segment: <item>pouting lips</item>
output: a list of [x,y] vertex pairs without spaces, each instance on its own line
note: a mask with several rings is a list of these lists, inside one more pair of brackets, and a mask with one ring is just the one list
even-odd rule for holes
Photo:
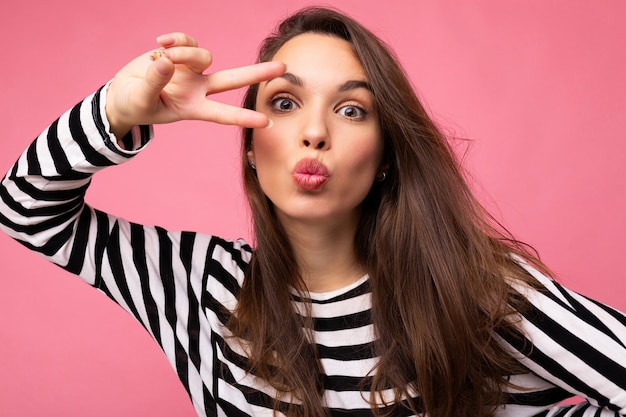
[[307,158],[299,161],[294,168],[292,175],[298,187],[303,190],[308,191],[314,191],[321,188],[328,179],[329,174],[326,166],[316,159],[311,158]]

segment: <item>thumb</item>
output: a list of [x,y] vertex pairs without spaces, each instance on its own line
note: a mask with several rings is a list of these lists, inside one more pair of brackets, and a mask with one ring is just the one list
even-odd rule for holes
[[143,98],[149,102],[158,97],[161,92],[171,79],[174,73],[174,63],[168,58],[164,56],[155,60],[147,69],[145,77],[146,84],[145,85],[145,91],[142,92]]

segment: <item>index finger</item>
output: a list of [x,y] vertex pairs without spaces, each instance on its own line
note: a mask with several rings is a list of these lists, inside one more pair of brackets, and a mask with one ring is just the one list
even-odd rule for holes
[[242,67],[219,71],[206,76],[207,91],[207,95],[226,91],[243,87],[272,79],[284,74],[286,70],[285,64],[275,61],[270,61]]

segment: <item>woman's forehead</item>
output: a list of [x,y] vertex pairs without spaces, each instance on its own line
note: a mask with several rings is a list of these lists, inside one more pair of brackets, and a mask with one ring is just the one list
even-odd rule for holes
[[306,33],[295,37],[287,42],[277,51],[272,60],[286,63],[288,73],[294,75],[290,79],[296,80],[295,84],[304,84],[318,80],[328,82],[332,80],[339,85],[349,80],[368,81],[363,67],[354,52],[350,43],[335,36],[313,33]]

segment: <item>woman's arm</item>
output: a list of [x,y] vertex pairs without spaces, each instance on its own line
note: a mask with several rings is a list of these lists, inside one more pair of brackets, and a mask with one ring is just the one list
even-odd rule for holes
[[129,159],[149,141],[150,135],[147,125],[173,122],[185,119],[198,119],[224,124],[236,124],[249,127],[265,127],[268,123],[267,117],[261,113],[208,100],[208,95],[229,90],[276,77],[284,72],[284,65],[276,62],[255,65],[207,74],[203,73],[211,63],[211,55],[207,50],[199,48],[193,38],[181,33],[172,33],[158,38],[162,48],[138,56],[118,72],[109,85],[73,108],[48,127],[24,153],[2,181],[0,221],[7,233],[34,250],[50,256],[53,261],[63,265],[70,260],[72,248],[66,245],[70,235],[77,232],[75,225],[82,213],[83,197],[91,175],[104,167],[121,163]]
[[[39,136],[24,152],[2,180],[0,187],[0,226],[9,235],[30,249],[40,253],[59,265],[76,273],[81,272],[82,267],[72,265],[79,250],[72,243],[80,229],[79,220],[88,216],[95,216],[95,211],[85,208],[84,197],[94,173],[109,166],[120,164],[130,159],[151,140],[151,129],[147,126],[136,126],[120,140],[109,134],[109,124],[104,116],[107,85],[69,110],[42,132]],[[92,284],[93,278],[84,277]],[[118,143],[125,145],[128,149],[121,148]]]
[[[208,287],[227,300],[233,298],[221,282],[207,282],[212,268],[222,268],[238,277],[245,262],[242,258],[248,250],[240,242],[231,243],[189,232],[171,232],[161,228],[134,224],[85,205],[84,197],[92,175],[104,168],[126,162],[139,152],[151,139],[151,129],[145,124],[169,122],[191,118],[256,127],[268,125],[267,117],[262,114],[209,101],[205,95],[278,76],[285,68],[277,63],[242,68],[205,75],[201,73],[208,53],[196,47],[187,36],[173,34],[174,43],[165,47],[169,54],[152,61],[149,52],[141,55],[121,70],[110,83],[68,111],[43,131],[21,156],[0,183],[0,228],[27,247],[37,252],[101,290],[136,318],[159,344],[190,394],[197,409],[201,410],[208,401],[207,379],[202,376],[199,352],[210,348],[206,333],[212,328],[214,317],[201,302]],[[219,257],[220,263],[216,266],[211,256]]]
[[[545,287],[545,291],[518,288],[531,303],[531,308],[521,316],[519,325],[526,338],[525,340],[510,340],[506,342],[520,361],[535,375],[546,381],[555,388],[543,387],[543,402],[553,393],[565,392],[585,398],[585,403],[553,407],[547,415],[566,415],[567,411],[579,415],[618,416],[626,415],[626,316],[618,311],[565,288],[528,265],[523,266]],[[519,381],[533,392],[539,393],[531,382],[532,376],[519,376]]]

